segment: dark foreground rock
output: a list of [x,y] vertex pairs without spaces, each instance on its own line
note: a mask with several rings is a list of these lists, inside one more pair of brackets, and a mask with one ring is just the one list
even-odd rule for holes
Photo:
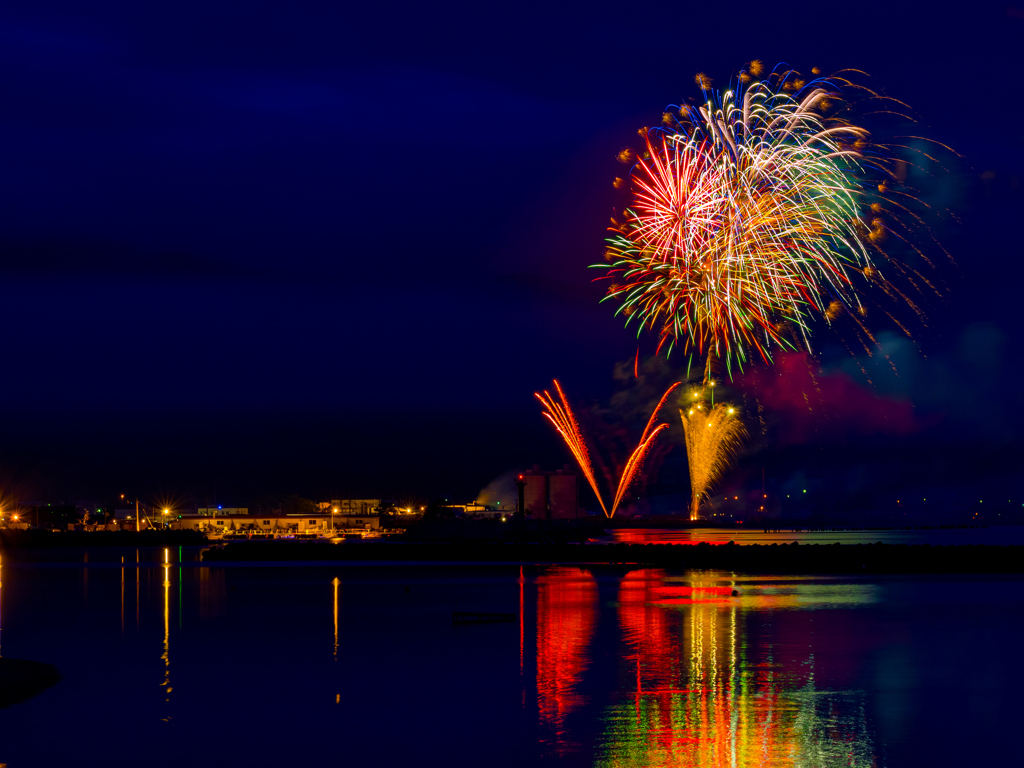
[[39,662],[7,658],[0,658],[0,708],[4,708],[31,698],[60,681],[61,677],[55,666]]
[[1024,546],[948,546],[873,544],[835,545],[804,544],[736,545],[732,542],[723,545],[629,544],[593,545],[580,544],[355,542],[338,544],[311,542],[270,541],[266,542],[235,542],[204,552],[204,562],[301,561],[480,562],[650,565],[674,568],[716,569],[753,573],[1024,573]]

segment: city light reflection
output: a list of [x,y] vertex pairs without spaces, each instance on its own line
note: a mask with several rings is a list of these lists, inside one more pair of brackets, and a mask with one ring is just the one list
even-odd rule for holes
[[338,651],[339,621],[338,616],[339,606],[338,601],[340,580],[336,577],[332,580],[333,590],[333,610],[334,632],[334,638],[333,653],[334,661],[337,662],[338,658]]
[[[164,554],[163,607],[164,632],[163,643],[163,653],[161,658],[164,663],[164,679],[160,686],[165,687],[165,701],[169,703],[172,690],[170,679],[169,640],[170,618],[170,573],[169,550],[165,548]],[[169,715],[163,720],[170,720]]]

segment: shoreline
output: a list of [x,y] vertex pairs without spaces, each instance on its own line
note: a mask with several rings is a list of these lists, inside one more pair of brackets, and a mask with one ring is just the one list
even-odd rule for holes
[[669,567],[675,569],[729,570],[748,573],[1024,573],[1024,546],[960,545],[943,546],[895,544],[717,544],[606,544],[598,547],[584,544],[476,543],[438,543],[386,542],[350,545],[278,542],[235,542],[204,552],[202,564],[237,563],[388,562],[397,565],[416,563],[484,564],[613,565]]

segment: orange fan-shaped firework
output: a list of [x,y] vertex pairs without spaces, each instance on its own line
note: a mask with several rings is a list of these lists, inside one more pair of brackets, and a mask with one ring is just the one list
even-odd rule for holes
[[543,415],[550,421],[566,443],[591,487],[606,517],[612,518],[622,501],[625,493],[634,480],[658,433],[670,426],[666,423],[655,425],[657,415],[672,391],[680,385],[679,381],[668,388],[653,411],[637,447],[629,457],[622,471],[611,506],[607,506],[598,487],[586,442],[559,383],[555,379],[554,384],[558,397],[558,401],[547,391],[534,394],[544,407]]

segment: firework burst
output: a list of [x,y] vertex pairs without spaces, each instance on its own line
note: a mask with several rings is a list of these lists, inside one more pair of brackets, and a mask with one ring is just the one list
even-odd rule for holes
[[559,382],[555,379],[554,384],[557,395],[557,400],[546,390],[542,393],[535,393],[535,397],[542,403],[544,417],[550,421],[566,443],[593,491],[606,517],[613,517],[629,487],[635,479],[658,434],[669,427],[668,423],[655,424],[658,413],[670,395],[681,383],[675,383],[668,388],[654,409],[638,444],[627,460],[619,480],[611,506],[607,507],[597,483],[586,442]]
[[722,403],[709,407],[702,402],[698,402],[679,410],[684,430],[691,485],[691,520],[697,520],[701,503],[708,498],[715,485],[736,455],[747,432],[734,407]]
[[668,354],[676,347],[710,365],[713,358],[724,361],[727,371],[758,358],[770,362],[772,349],[810,348],[810,326],[817,317],[830,324],[841,317],[852,319],[865,340],[875,341],[861,319],[868,313],[861,298],[869,284],[918,310],[913,301],[883,277],[882,264],[910,277],[913,285],[933,287],[925,276],[887,255],[881,248],[888,235],[913,246],[898,215],[918,221],[895,191],[906,168],[869,141],[868,131],[842,117],[845,93],[867,93],[867,99],[879,98],[839,76],[805,81],[793,70],[777,70],[761,80],[761,62],[753,62],[740,72],[730,90],[717,91],[705,74],[696,79],[703,95],[701,105],[675,107],[664,113],[661,127],[640,130],[644,143],[640,151],[621,150],[619,160],[633,166],[628,180],[616,179],[616,186],[631,191],[631,204],[612,223],[604,267],[611,282],[605,299],[616,301],[628,322],[653,331]]

